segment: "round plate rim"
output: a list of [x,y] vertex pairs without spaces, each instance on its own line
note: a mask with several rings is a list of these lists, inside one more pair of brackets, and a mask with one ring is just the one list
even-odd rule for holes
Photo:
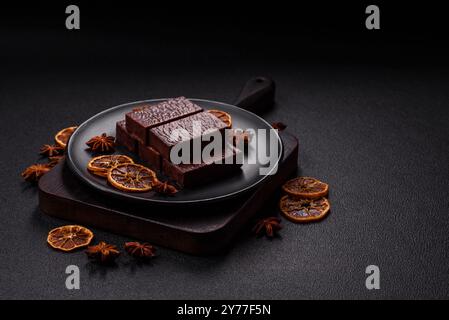
[[[162,204],[166,205],[189,204],[193,204],[218,201],[236,196],[257,186],[270,176],[270,174],[263,175],[261,179],[246,187],[230,193],[205,199],[187,200],[178,200],[170,198],[170,200],[166,200],[146,198],[139,197],[130,193],[124,194],[116,190],[104,188],[85,178],[75,165],[71,156],[72,140],[70,138],[67,147],[66,162],[71,171],[77,175],[82,182],[103,193],[117,197],[135,200],[141,202]],[[155,99],[151,99],[129,102],[106,109],[92,116],[79,125],[72,136],[76,136],[78,130],[81,129],[93,120],[98,117],[113,110],[134,104],[146,103],[164,101],[171,98],[159,98]],[[187,98],[192,101],[199,101],[207,103],[226,105],[244,112],[250,114],[266,124],[269,128],[274,129],[266,120],[252,112],[231,104],[207,99]],[[279,165],[283,152],[283,146],[282,141],[277,130],[275,130],[280,150],[278,158],[270,173]]]

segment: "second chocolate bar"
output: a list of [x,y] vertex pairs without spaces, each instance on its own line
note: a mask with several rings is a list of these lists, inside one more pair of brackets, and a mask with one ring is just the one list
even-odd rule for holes
[[150,145],[149,136],[149,129],[171,121],[173,121],[192,114],[202,111],[202,108],[183,97],[177,97],[179,98],[169,99],[154,105],[146,106],[142,108],[138,108],[126,114],[126,127],[129,133],[146,145]]
[[[172,148],[179,143],[190,143],[195,139],[201,139],[207,129],[209,135],[210,135],[218,131],[223,136],[224,129],[228,126],[215,116],[207,112],[202,112],[157,127],[150,129],[149,139],[152,147],[156,149],[164,159],[170,159],[170,153]],[[173,133],[177,130],[182,130],[185,135],[183,136],[180,131],[176,134]],[[193,128],[197,125],[198,132]]]
[[[236,173],[242,165],[241,163],[237,163],[237,156],[241,151],[235,148],[230,149],[226,149],[220,157],[216,157],[210,161],[199,164],[180,164],[176,165],[165,159],[162,160],[162,167],[164,174],[177,182],[180,186],[189,188],[206,184],[217,179],[222,179]],[[216,163],[217,160],[221,160],[221,163]],[[227,165],[226,161],[232,162]]]
[[160,171],[161,169],[161,158],[159,153],[153,148],[149,146],[146,146],[140,143],[139,142],[138,149],[138,154],[141,159],[147,163],[154,169]]

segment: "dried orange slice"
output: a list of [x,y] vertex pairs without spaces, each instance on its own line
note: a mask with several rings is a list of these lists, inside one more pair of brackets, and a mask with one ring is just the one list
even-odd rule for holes
[[327,195],[329,188],[327,184],[318,180],[314,178],[308,177],[297,177],[286,182],[282,187],[285,192],[290,195],[297,197],[313,199],[322,197]]
[[92,232],[88,229],[84,227],[77,225],[68,225],[52,229],[49,233],[47,238],[47,242],[51,247],[55,249],[60,250],[67,252],[89,245],[94,236]]
[[92,158],[88,164],[87,169],[94,174],[103,177],[107,177],[108,171],[111,168],[124,163],[135,163],[130,157],[123,155],[102,155],[104,156],[99,156]]
[[123,191],[132,192],[143,192],[150,191],[153,185],[157,180],[155,172],[141,165],[137,164],[126,163],[124,164],[120,164],[108,170],[108,176],[107,174],[108,182],[114,187]]
[[319,220],[326,216],[330,209],[330,205],[328,200],[324,197],[316,199],[297,198],[286,195],[281,198],[280,203],[280,207],[281,211],[286,218],[294,222],[309,222]]
[[60,146],[65,148],[67,144],[70,137],[76,129],[78,127],[74,126],[72,127],[70,127],[63,129],[56,134],[54,138],[56,143]]
[[209,110],[207,111],[215,116],[227,125],[228,129],[232,127],[232,119],[230,115],[230,114],[220,110],[218,110],[212,109],[214,110]]

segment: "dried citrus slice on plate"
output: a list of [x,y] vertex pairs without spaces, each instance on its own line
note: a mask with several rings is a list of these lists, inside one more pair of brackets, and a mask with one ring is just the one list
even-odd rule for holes
[[79,248],[87,246],[91,241],[94,235],[90,230],[84,227],[77,225],[68,225],[52,229],[49,233],[47,238],[47,242],[52,248],[68,252]]
[[104,156],[99,156],[92,158],[88,164],[87,169],[94,174],[103,177],[107,177],[108,171],[111,168],[124,163],[135,163],[130,157],[123,155],[102,155]]
[[297,197],[313,199],[322,197],[327,195],[329,187],[326,183],[322,182],[317,179],[309,177],[297,177],[286,182],[282,187],[285,192],[290,195]]
[[69,127],[61,130],[56,134],[54,138],[56,143],[60,146],[65,148],[67,144],[70,137],[76,129],[78,127],[74,126],[73,127]]
[[280,207],[281,211],[286,218],[294,222],[309,222],[319,220],[325,217],[328,213],[330,209],[330,205],[328,200],[323,197],[317,199],[297,198],[286,195],[281,198],[280,203]]
[[207,111],[215,116],[227,125],[228,129],[232,127],[232,120],[231,115],[223,111],[219,110],[212,109]]
[[111,185],[120,190],[130,192],[143,192],[150,191],[153,185],[157,180],[155,172],[144,166],[138,164],[127,163],[123,164],[120,164],[108,170],[108,176],[107,174],[108,181]]

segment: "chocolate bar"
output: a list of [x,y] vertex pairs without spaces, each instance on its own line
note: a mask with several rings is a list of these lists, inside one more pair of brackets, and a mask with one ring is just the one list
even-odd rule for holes
[[129,133],[134,137],[138,139],[145,145],[150,145],[149,136],[149,130],[152,128],[202,111],[202,108],[183,97],[178,97],[180,98],[169,99],[155,105],[144,106],[126,114],[126,127]]
[[[160,126],[150,129],[150,134],[149,138],[152,147],[154,147],[161,155],[164,159],[170,159],[170,154],[171,148],[179,143],[191,143],[196,139],[200,139],[204,135],[204,131],[208,129],[208,135],[210,135],[217,131],[218,131],[222,134],[227,125],[215,116],[207,112],[202,112],[181,119],[176,121],[170,122]],[[175,129],[184,129],[187,136],[175,135],[171,136]],[[202,127],[197,132],[194,132],[194,121]]]
[[126,129],[125,120],[121,120],[123,121],[118,121],[116,124],[116,139],[115,141],[117,145],[122,146],[123,146],[131,152],[136,154],[138,147],[137,143],[138,144],[137,140],[130,135],[127,131]]
[[[181,187],[193,187],[206,184],[214,180],[222,178],[237,171],[242,165],[235,162],[237,153],[242,152],[235,148],[232,148],[223,153],[221,157],[223,163],[214,163],[219,158],[211,159],[210,161],[199,164],[180,164],[176,165],[165,159],[162,160],[162,167],[164,174],[176,181]],[[232,157],[232,163],[229,164],[225,163],[228,158]]]
[[150,146],[146,146],[141,143],[139,143],[138,148],[138,154],[141,159],[146,162],[154,169],[160,171],[161,169],[161,157],[159,153],[155,149]]

